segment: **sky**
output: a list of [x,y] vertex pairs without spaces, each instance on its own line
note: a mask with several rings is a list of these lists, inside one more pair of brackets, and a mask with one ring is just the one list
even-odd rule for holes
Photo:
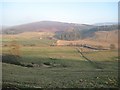
[[89,24],[99,23],[110,22],[117,22],[118,20],[118,3],[116,2],[0,2],[0,12],[2,13],[0,19],[0,24],[4,25],[5,26],[11,26],[28,23],[34,22],[45,21],[58,21],[62,22],[77,23],[82,24],[80,23]]

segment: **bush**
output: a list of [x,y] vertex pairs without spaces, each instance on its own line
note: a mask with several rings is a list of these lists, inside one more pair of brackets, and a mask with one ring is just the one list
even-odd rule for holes
[[20,57],[13,55],[2,55],[2,62],[11,64],[20,65],[22,64],[17,60],[20,58]]
[[33,65],[29,64],[27,65],[25,66],[27,67],[33,67]]
[[101,50],[102,48],[103,50],[103,46],[100,45],[96,47]]
[[30,46],[37,46],[34,44],[30,44]]
[[110,44],[110,49],[115,49],[116,48],[114,44]]
[[2,46],[6,47],[9,45],[6,44]]
[[49,62],[44,62],[45,65],[51,65],[51,63]]

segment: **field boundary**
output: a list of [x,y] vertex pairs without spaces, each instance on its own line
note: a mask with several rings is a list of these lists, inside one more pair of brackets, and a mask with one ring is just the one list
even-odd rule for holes
[[96,62],[91,60],[84,55],[80,49],[81,48],[76,48],[77,52],[87,61],[96,68],[99,69],[103,69],[103,68],[99,66]]

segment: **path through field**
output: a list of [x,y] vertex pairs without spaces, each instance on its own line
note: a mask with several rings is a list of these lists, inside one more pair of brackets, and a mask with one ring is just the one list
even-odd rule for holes
[[99,66],[101,65],[99,65],[94,61],[91,60],[84,55],[83,54],[81,50],[79,49],[81,48],[76,48],[76,49],[80,55],[81,56],[93,66],[98,69],[102,69],[103,68]]

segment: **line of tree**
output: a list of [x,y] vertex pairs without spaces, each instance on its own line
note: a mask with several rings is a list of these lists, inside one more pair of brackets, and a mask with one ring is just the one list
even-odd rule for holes
[[97,26],[93,28],[85,29],[81,30],[81,29],[77,27],[73,27],[71,30],[71,28],[65,31],[60,32],[56,32],[56,33],[55,37],[62,40],[75,40],[82,39],[88,37],[92,37],[96,31],[108,31],[117,30],[118,28],[118,26],[116,25],[111,25],[107,26],[108,25],[104,26]]

